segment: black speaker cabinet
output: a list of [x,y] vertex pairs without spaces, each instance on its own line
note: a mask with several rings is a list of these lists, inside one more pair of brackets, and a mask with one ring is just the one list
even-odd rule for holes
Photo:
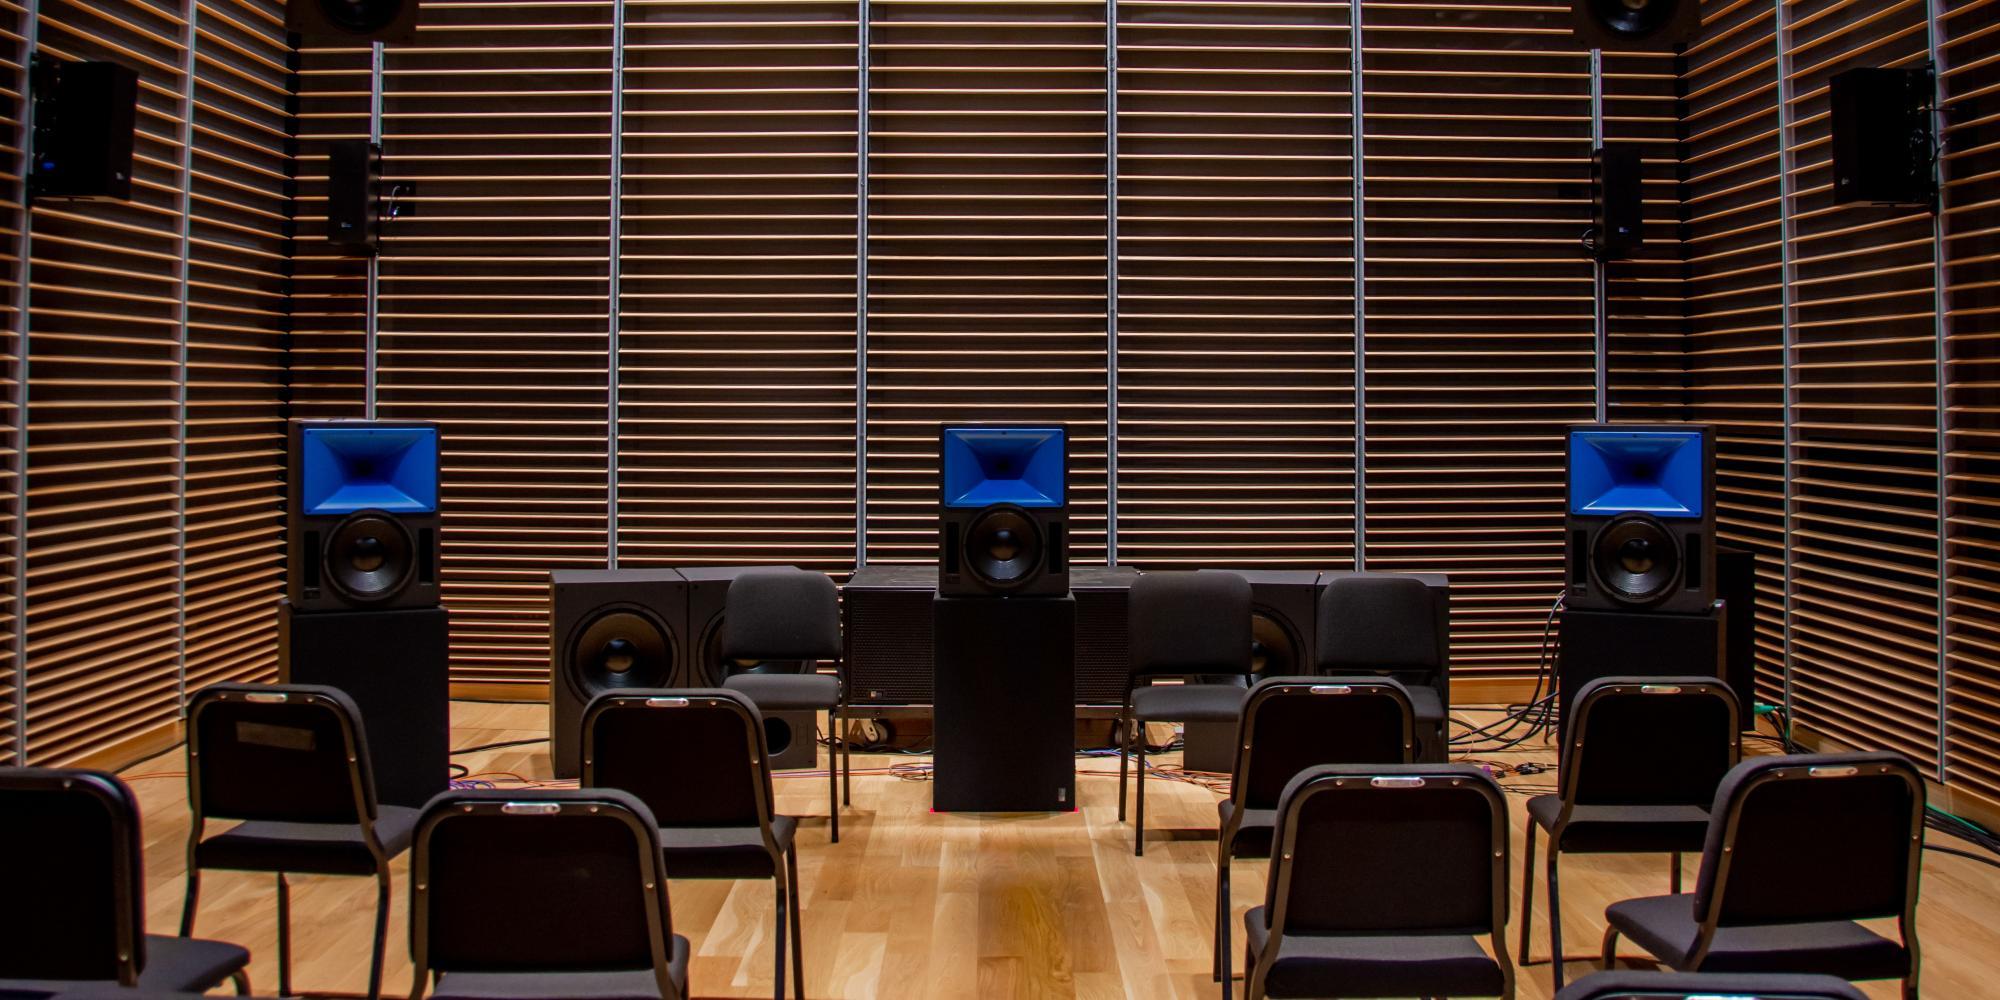
[[350,255],[371,255],[380,251],[382,155],[380,145],[363,139],[333,141],[329,144],[327,237],[330,243]]
[[[1665,614],[1642,612],[1566,609],[1561,614],[1557,669],[1560,715],[1565,724],[1572,717],[1571,700],[1589,681],[1609,676],[1698,676],[1723,678],[1725,612],[1719,603],[1701,614]],[[1659,734],[1662,739],[1671,739],[1675,734]]]
[[287,30],[300,34],[308,42],[338,45],[378,42],[408,42],[415,39],[418,25],[419,0],[292,0],[285,5]]
[[787,671],[799,669],[796,664],[775,664],[768,667],[752,664],[726,664],[722,655],[724,614],[729,584],[744,572],[759,568],[795,568],[790,566],[778,567],[729,566],[725,567],[685,567],[679,570],[687,582],[687,633],[690,638],[689,653],[677,685],[689,687],[719,687],[730,673],[757,672],[768,669]]
[[72,61],[36,55],[32,62],[34,131],[29,189],[30,198],[130,200],[138,78],[133,70],[114,62]]
[[1647,51],[1670,52],[1692,40],[1700,30],[1699,0],[1572,0],[1572,35],[1583,47],[1614,51]]
[[439,602],[438,549],[439,542],[438,433],[435,424],[423,421],[299,420],[290,422],[288,469],[288,599],[300,612],[435,607]]
[[1252,672],[1255,677],[1308,675],[1314,673],[1315,616],[1320,575],[1317,571],[1293,570],[1227,570],[1243,577],[1250,583],[1252,591]]
[[1937,92],[1931,66],[1901,68],[1854,68],[1834,75],[1829,79],[1834,202],[1933,206],[1937,196],[1937,146],[1931,106]]
[[769,766],[773,770],[797,770],[814,768],[818,764],[817,713],[806,711],[793,712],[762,712]]
[[681,687],[682,664],[688,655],[687,586],[680,572],[673,569],[623,569],[619,570],[557,570],[550,574],[552,612],[550,702],[551,765],[557,779],[580,776],[583,713],[591,699],[602,692],[619,688]]
[[944,596],[1042,597],[1067,595],[1070,591],[1067,485],[1068,452],[1066,427],[981,425],[944,426],[940,430],[939,559],[937,593]]
[[1714,428],[1695,424],[1596,424],[1571,427],[1568,434],[1568,481],[1566,513],[1567,609],[1647,611],[1672,614],[1703,614],[1715,598],[1715,557]]
[[1132,567],[1119,567],[1071,567],[1071,589],[1076,605],[1074,648],[1075,706],[1122,707],[1130,670],[1129,591],[1140,573]]
[[933,808],[939,811],[1023,812],[1075,809],[1073,665],[1077,603],[1070,597],[1030,599],[955,598],[939,596],[934,600],[935,674],[935,751],[933,773]]
[[1640,147],[1635,143],[1611,143],[1594,149],[1592,161],[1593,220],[1593,240],[1598,258],[1609,260],[1626,256],[1644,242],[1642,178],[1643,171]]
[[449,724],[449,621],[445,608],[306,613],[284,601],[279,608],[280,682],[327,685],[345,692],[360,709],[372,759],[379,800],[385,804],[419,807],[448,786]]
[[1755,552],[1719,544],[1716,549],[1716,564],[1718,595],[1725,607],[1724,676],[1739,700],[1740,716],[1746,730],[1755,727],[1756,627],[1757,566]]

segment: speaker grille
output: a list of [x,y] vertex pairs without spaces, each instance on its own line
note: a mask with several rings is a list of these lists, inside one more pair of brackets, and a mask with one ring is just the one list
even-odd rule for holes
[[1073,592],[1076,603],[1076,621],[1074,674],[1076,704],[1090,706],[1122,706],[1129,674],[1129,588],[1101,589],[1078,589]]
[[930,588],[894,589],[850,589],[846,592],[848,659],[851,702],[858,704],[899,705],[932,703],[933,630],[932,625],[933,592]]

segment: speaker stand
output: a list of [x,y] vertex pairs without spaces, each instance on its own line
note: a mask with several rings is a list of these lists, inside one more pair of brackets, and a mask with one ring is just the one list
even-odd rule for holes
[[[1649,677],[1683,676],[1722,677],[1725,624],[1724,604],[1715,601],[1704,614],[1676,614],[1644,611],[1564,610],[1561,616],[1556,673],[1562,731],[1566,734],[1573,698],[1593,679],[1618,676]],[[1741,713],[1750,715],[1751,706],[1742,706]]]
[[378,798],[384,804],[420,807],[449,784],[448,612],[443,608],[304,612],[281,600],[279,608],[280,682],[323,685],[343,690],[359,708],[371,758]]
[[934,811],[1001,812],[1072,811],[1075,807],[1074,706],[1074,640],[1076,605],[1072,596],[1034,598],[938,597],[933,600],[935,735],[933,802]]

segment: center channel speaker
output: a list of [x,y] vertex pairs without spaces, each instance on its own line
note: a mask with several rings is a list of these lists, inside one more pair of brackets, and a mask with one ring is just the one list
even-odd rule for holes
[[687,584],[680,571],[672,569],[627,569],[623,570],[557,570],[550,575],[552,613],[550,707],[551,762],[556,778],[572,778],[580,775],[581,721],[589,700],[606,691],[623,688],[685,687],[681,666],[687,655]]
[[1068,458],[1066,428],[1059,426],[966,425],[940,428],[940,560],[937,593],[941,596],[1048,597],[1069,594],[1066,482]]
[[433,423],[414,421],[294,420],[290,425],[288,523],[289,549],[288,600],[297,612],[435,607],[439,602],[437,553],[439,529],[438,431]]
[[1688,614],[1705,614],[1715,598],[1714,491],[1714,429],[1693,424],[1655,425],[1596,424],[1571,427],[1568,434],[1566,608]]
[[1589,48],[1613,51],[1651,51],[1670,52],[1692,40],[1700,28],[1699,0],[1572,0],[1572,31],[1575,38]]

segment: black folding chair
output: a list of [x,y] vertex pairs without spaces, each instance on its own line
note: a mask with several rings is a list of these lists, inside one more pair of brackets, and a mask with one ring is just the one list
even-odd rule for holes
[[[1245,914],[1247,997],[1513,996],[1514,976],[1502,938],[1507,916],[1507,809],[1500,786],[1481,768],[1466,764],[1323,765],[1301,772],[1288,783],[1279,801],[1266,903]],[[1478,938],[1491,938],[1491,956]]]
[[[1745,761],[1728,773],[1715,797],[1694,893],[1626,900],[1609,906],[1602,953],[1606,969],[1612,965],[1619,936],[1628,937],[1670,968],[1681,971],[1822,973],[1850,980],[1901,979],[1904,997],[1917,998],[1920,957],[1915,925],[1924,824],[1925,786],[1915,766],[1899,753],[1877,753],[1768,756]],[[1901,942],[1882,937],[1854,921],[1897,917]]]
[[1710,807],[1721,781],[1742,756],[1738,709],[1732,689],[1714,677],[1655,678],[1619,677],[1597,679],[1586,684],[1573,700],[1575,717],[1565,729],[1569,739],[1562,747],[1557,794],[1537,796],[1528,800],[1522,890],[1523,907],[1519,938],[1519,965],[1530,965],[1537,827],[1547,832],[1550,840],[1546,874],[1554,987],[1560,989],[1565,979],[1558,871],[1562,853],[1669,853],[1671,892],[1681,892],[1683,852],[1699,852],[1707,834]]
[[1812,975],[1695,973],[1615,971],[1590,974],[1563,988],[1556,994],[1556,1000],[1720,1000],[1725,997],[1729,1000],[1866,1000],[1862,993],[1840,978]]
[[414,972],[411,1000],[429,995],[436,1000],[542,1000],[557,997],[681,1000],[687,993],[688,941],[673,933],[667,883],[660,869],[660,848],[651,814],[635,796],[613,789],[448,791],[436,797],[423,809],[414,844],[410,926]]
[[[731,581],[725,600],[722,653],[731,672],[722,681],[724,687],[744,694],[762,712],[827,712],[830,739],[827,753],[830,813],[830,841],[838,844],[840,807],[851,798],[851,748],[840,728],[848,698],[837,588],[825,574],[785,566],[746,571]],[[818,671],[820,661],[833,661],[836,670],[831,676]]]
[[773,792],[761,717],[753,704],[739,692],[723,689],[609,691],[592,700],[584,714],[583,786],[622,789],[645,802],[657,822],[667,878],[772,879],[776,896],[774,935],[776,999],[784,999],[788,924],[795,993],[804,996],[799,884],[796,851],[797,819],[773,814]]
[[[1121,717],[1121,741],[1119,751],[1119,821],[1126,819],[1127,760],[1138,754],[1134,855],[1144,855],[1145,784],[1144,729],[1147,721],[1235,723],[1239,719],[1251,669],[1251,587],[1243,577],[1226,571],[1145,573],[1133,582],[1129,597],[1131,667]],[[1204,683],[1198,679],[1215,675],[1229,675],[1231,683]],[[1180,678],[1184,683],[1156,686],[1154,680]]]
[[139,808],[129,788],[113,775],[91,770],[0,767],[0,896],[10,901],[0,912],[0,993],[52,994],[97,983],[165,992],[203,992],[232,980],[239,994],[248,994],[248,950],[230,943],[146,934]]
[[[325,686],[222,684],[200,690],[190,704],[188,728],[190,831],[187,849],[186,895],[179,933],[185,938],[193,934],[203,869],[276,873],[280,995],[292,995],[288,873],[374,877],[378,884],[369,996],[380,996],[391,886],[390,861],[409,846],[418,810],[377,803],[371,761],[359,709],[344,692]],[[203,840],[208,819],[244,821],[227,831]]]
[[1448,760],[1449,666],[1449,602],[1432,583],[1443,578],[1425,575],[1366,572],[1327,573],[1316,609],[1315,673],[1332,676],[1383,675],[1393,677],[1405,686],[1415,714],[1419,761],[1438,763]]
[[1407,694],[1396,680],[1372,676],[1365,678],[1273,677],[1257,682],[1245,698],[1229,797],[1218,804],[1221,828],[1218,847],[1215,940],[1215,975],[1227,1000],[1232,989],[1230,862],[1235,858],[1267,858],[1280,797],[1291,777],[1320,764],[1401,764],[1413,761],[1412,714]]

